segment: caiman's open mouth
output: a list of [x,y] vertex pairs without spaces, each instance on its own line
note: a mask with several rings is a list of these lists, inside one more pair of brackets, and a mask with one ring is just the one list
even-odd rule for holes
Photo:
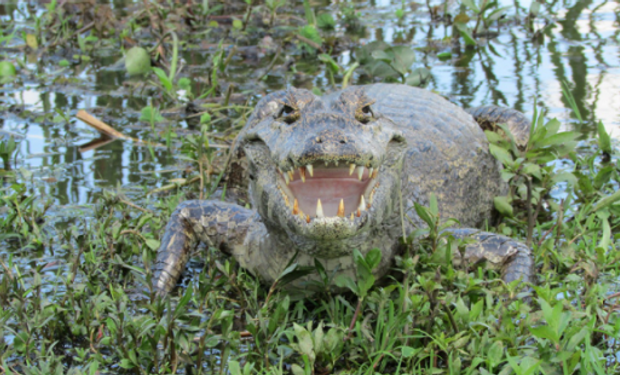
[[363,213],[371,208],[374,193],[379,184],[377,180],[378,168],[371,168],[350,163],[348,167],[328,166],[320,160],[315,165],[309,164],[303,167],[287,170],[282,170],[278,167],[279,175],[278,188],[292,214],[300,217],[308,223],[315,219],[334,217],[346,218],[353,221],[357,217],[361,217]]

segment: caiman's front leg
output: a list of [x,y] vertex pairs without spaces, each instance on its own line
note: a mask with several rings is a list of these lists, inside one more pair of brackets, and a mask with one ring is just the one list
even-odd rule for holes
[[505,236],[470,228],[462,229],[451,229],[447,231],[458,239],[469,239],[474,240],[465,247],[464,261],[468,264],[475,264],[485,260],[493,266],[501,269],[502,277],[506,282],[510,282],[520,279],[524,282],[534,283],[534,261],[529,247],[522,243]]
[[253,222],[254,212],[236,205],[224,202],[191,200],[184,202],[178,206],[167,225],[158,252],[156,264],[154,270],[154,286],[158,294],[165,295],[173,289],[184,269],[192,250],[201,242],[229,253],[244,245],[244,241],[249,228]]

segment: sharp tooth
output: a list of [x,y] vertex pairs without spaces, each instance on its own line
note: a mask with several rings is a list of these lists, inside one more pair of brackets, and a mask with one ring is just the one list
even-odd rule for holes
[[286,206],[289,207],[290,207],[290,202],[288,198],[289,197],[285,195],[283,196]]
[[305,220],[305,216],[306,217],[302,211],[301,213],[301,209],[298,215],[301,219],[301,220]]
[[367,205],[367,206],[369,209],[373,201],[373,198],[375,190],[373,189],[370,194],[369,197],[369,201]]
[[285,180],[286,185],[289,185],[289,181],[290,182],[288,174],[284,173],[283,175]]
[[309,215],[306,215],[306,222],[309,223],[310,223],[310,219]]
[[374,168],[370,167],[369,170],[369,174],[368,174],[371,179],[372,177],[372,175],[374,171]]
[[352,175],[355,169],[355,164],[350,164],[349,169],[349,175]]
[[354,213],[352,212],[350,216],[350,220],[353,221],[354,219]]
[[343,199],[340,200],[342,201],[340,201],[337,213],[337,216],[342,217],[344,217],[345,210],[344,203]]
[[364,166],[360,166],[357,168],[357,172],[359,180],[361,181],[362,179],[365,167]]
[[294,174],[292,170],[288,170],[290,171],[287,171],[287,175],[289,176],[290,181],[293,181],[294,179]]
[[299,168],[300,177],[303,183],[305,183],[306,175],[306,168],[302,166],[302,167]]
[[356,216],[359,217],[361,216],[361,211],[359,207],[356,212]]
[[361,195],[360,203],[359,208],[362,211],[366,210],[366,205],[365,200],[363,195]]
[[323,210],[320,199],[317,199],[316,213],[316,217],[319,218],[323,218],[324,216]]
[[335,160],[334,163],[336,167],[338,166],[339,162],[338,160]]
[[295,197],[293,205],[292,212],[293,215],[297,215],[299,212],[298,200]]
[[375,179],[377,177],[378,171],[379,170],[374,170],[372,173],[372,178]]
[[311,164],[307,164],[309,165],[306,165],[306,169],[311,177],[313,177],[313,168]]

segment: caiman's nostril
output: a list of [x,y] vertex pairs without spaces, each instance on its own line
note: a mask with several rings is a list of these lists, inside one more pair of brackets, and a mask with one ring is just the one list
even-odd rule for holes
[[342,144],[346,144],[347,143],[346,140],[342,139],[342,141],[341,139],[339,143]]
[[323,142],[322,138],[320,137],[316,137],[315,141],[319,144]]

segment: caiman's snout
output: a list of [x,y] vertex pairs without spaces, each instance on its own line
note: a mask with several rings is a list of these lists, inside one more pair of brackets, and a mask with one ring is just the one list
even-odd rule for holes
[[360,152],[358,142],[350,135],[345,134],[345,132],[339,129],[326,129],[309,136],[305,139],[298,151],[299,153],[296,158],[300,164],[304,165],[317,160],[355,160],[360,158]]

